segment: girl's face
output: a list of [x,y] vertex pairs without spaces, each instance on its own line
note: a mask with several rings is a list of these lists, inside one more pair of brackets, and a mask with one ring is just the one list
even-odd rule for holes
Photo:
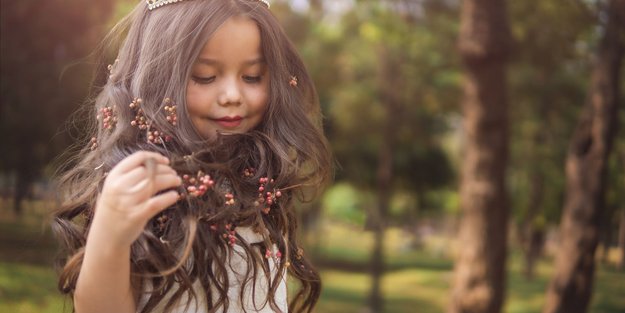
[[231,17],[217,30],[204,46],[192,69],[191,75],[186,87],[187,108],[190,120],[203,138],[208,139],[213,138],[217,132],[243,133],[252,129],[260,123],[266,110],[269,93],[269,75],[267,65],[263,56],[261,46],[260,32],[256,22],[246,17]]

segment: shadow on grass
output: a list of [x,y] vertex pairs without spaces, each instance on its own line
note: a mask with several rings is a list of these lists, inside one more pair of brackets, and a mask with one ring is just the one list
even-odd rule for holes
[[[363,294],[349,291],[344,289],[329,287],[324,287],[322,294],[322,300],[318,311],[330,313],[338,312],[345,313],[353,313],[366,312],[367,300]],[[384,302],[383,312],[389,313],[406,312],[433,313],[440,312],[441,308],[436,304],[422,299],[406,297],[387,296]]]
[[[338,270],[356,273],[365,273],[369,271],[369,255],[364,254],[360,251],[352,251],[344,249],[334,249],[327,247],[323,247],[317,251],[317,254],[313,256],[314,262],[319,268]],[[400,255],[386,256],[384,269],[387,273],[411,268],[436,271],[449,271],[453,269],[453,264],[452,260],[432,256],[423,251],[411,251]]]

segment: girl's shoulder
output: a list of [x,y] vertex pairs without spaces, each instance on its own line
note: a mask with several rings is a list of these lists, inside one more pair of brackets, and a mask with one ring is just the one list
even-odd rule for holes
[[261,242],[264,240],[263,236],[264,235],[260,233],[255,231],[252,227],[244,226],[239,226],[235,228],[236,233],[244,240],[249,244],[252,244]]

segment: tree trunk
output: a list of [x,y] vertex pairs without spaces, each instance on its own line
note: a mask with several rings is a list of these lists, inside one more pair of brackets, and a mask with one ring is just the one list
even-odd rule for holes
[[589,99],[572,138],[566,161],[566,175],[567,183],[566,196],[560,228],[560,248],[556,257],[555,273],[547,290],[544,313],[571,313],[586,312],[589,306],[592,294],[595,263],[595,253],[598,241],[606,178],[606,165],[615,134],[619,88],[619,75],[623,53],[623,31],[625,8],[625,0],[611,0],[606,12],[607,20],[590,81]]
[[380,99],[386,114],[382,131],[383,136],[380,144],[376,180],[378,202],[370,221],[374,231],[374,244],[370,267],[372,283],[369,299],[369,307],[372,313],[382,312],[384,304],[381,289],[381,279],[384,273],[384,236],[392,192],[393,170],[393,153],[395,145],[396,123],[396,118],[401,112],[400,105],[396,91],[401,85],[397,78],[399,71],[398,67],[401,62],[390,58],[386,49],[381,46],[380,57]]
[[27,199],[30,196],[33,183],[37,175],[36,171],[38,171],[41,166],[34,156],[34,152],[31,148],[32,144],[27,144],[32,141],[23,140],[19,147],[19,156],[17,161],[14,197],[14,214],[20,217],[23,213],[23,200]]
[[625,270],[625,209],[622,209],[620,216],[619,229],[619,238],[620,258],[619,262],[618,267],[621,270]]
[[450,304],[448,313],[499,313],[503,305],[505,292],[505,277],[506,247],[508,223],[508,207],[505,183],[505,173],[508,157],[508,112],[506,80],[506,66],[510,36],[505,4],[504,0],[464,0],[462,10],[459,49],[465,68],[463,107],[466,142],[460,191],[462,216],[459,233],[459,249],[454,272],[454,279]]

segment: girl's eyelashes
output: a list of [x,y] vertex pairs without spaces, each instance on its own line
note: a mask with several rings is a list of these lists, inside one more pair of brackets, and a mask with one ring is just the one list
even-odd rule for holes
[[[216,77],[217,76],[204,77],[196,76],[192,76],[192,80],[197,83],[200,84],[209,84],[215,81]],[[256,76],[250,75],[244,75],[243,77],[242,75],[242,80],[247,83],[255,84],[261,82],[263,76],[261,75]]]
[[261,81],[262,77],[263,76],[251,76],[245,75],[244,77],[243,75],[243,80],[248,83],[259,83]]
[[211,83],[215,80],[215,76],[206,77],[192,76],[193,81],[200,84],[207,84]]

